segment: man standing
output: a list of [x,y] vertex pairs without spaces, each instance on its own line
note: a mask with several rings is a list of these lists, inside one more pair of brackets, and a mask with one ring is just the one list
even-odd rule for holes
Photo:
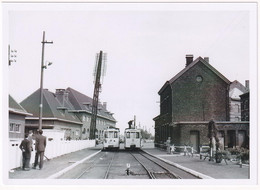
[[28,134],[25,134],[25,138],[24,139],[21,143],[19,147],[22,151],[23,160],[23,164],[22,169],[26,171],[29,171],[30,170],[29,163],[30,165],[31,151],[31,145],[29,140],[28,139]]
[[42,135],[43,133],[43,131],[41,130],[39,130],[39,134],[36,137],[36,142],[35,147],[36,153],[34,165],[33,169],[36,169],[36,167],[38,164],[38,158],[40,155],[40,159],[39,168],[41,170],[43,166],[43,161],[44,153],[46,145],[46,137]]

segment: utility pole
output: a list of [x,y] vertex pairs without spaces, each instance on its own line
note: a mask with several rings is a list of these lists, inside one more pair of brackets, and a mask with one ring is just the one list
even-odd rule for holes
[[136,116],[134,114],[134,129],[136,129]]
[[97,56],[96,64],[94,72],[95,82],[94,91],[92,103],[92,112],[90,128],[90,139],[95,139],[96,125],[97,114],[98,104],[99,92],[101,92],[101,83],[100,79],[102,75],[102,78],[105,74],[105,68],[106,54],[101,51],[100,52]]
[[[43,39],[41,43],[42,43],[42,50],[41,67],[41,71],[40,88],[40,97],[39,114],[39,130],[43,129],[42,128],[42,117],[43,101],[43,74],[44,69],[48,68],[46,67],[48,66],[44,65],[44,52],[45,44],[53,44],[53,41],[50,42],[46,41],[45,40],[45,31],[43,31]],[[50,62],[49,65],[51,64]]]

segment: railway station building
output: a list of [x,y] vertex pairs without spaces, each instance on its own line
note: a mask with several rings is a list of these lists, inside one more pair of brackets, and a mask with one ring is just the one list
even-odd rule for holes
[[[223,149],[229,147],[236,147],[244,145],[247,137],[249,136],[249,122],[239,121],[231,121],[232,113],[231,112],[233,104],[230,97],[230,88],[231,82],[211,65],[209,63],[209,58],[198,57],[197,59],[193,60],[193,55],[186,55],[186,64],[184,69],[164,84],[158,93],[160,96],[160,114],[154,118],[155,124],[155,142],[157,147],[165,143],[169,136],[171,139],[171,143],[177,146],[184,145],[192,145],[196,151],[199,151],[199,145],[209,145],[209,139],[207,138],[209,121],[213,119],[218,127],[218,135]],[[234,84],[231,86],[233,91],[238,88],[239,84]],[[235,114],[241,114],[241,110],[240,113]]]

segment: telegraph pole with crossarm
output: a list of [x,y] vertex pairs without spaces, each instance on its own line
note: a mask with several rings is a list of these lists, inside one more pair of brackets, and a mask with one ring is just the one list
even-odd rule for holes
[[[41,43],[42,43],[42,52],[41,67],[41,71],[40,88],[40,96],[39,113],[39,130],[43,129],[42,128],[42,117],[43,101],[43,72],[45,68],[46,70],[47,66],[48,65],[44,65],[44,52],[45,44],[53,44],[53,41],[50,42],[46,41],[45,40],[45,30],[43,33],[43,39]],[[49,65],[52,63],[47,64]]]

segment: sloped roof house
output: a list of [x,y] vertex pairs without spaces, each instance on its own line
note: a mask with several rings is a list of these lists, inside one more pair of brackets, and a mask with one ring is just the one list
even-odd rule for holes
[[[65,100],[62,103],[58,95],[47,90],[48,89],[43,89],[43,102],[42,129],[49,129],[66,130],[65,138],[70,137],[68,138],[75,139],[79,139],[81,135],[81,131],[82,123],[78,117],[74,114],[67,111],[70,109],[74,109],[70,102]],[[39,123],[39,115],[40,89],[38,89],[24,100],[21,103],[22,106],[31,113],[34,115],[30,117],[26,117],[26,128],[29,130],[34,130],[38,129]]]
[[32,115],[32,114],[27,112],[10,94],[9,97],[9,137],[11,140],[14,139],[22,139],[24,138],[25,128],[25,117],[28,116]]

